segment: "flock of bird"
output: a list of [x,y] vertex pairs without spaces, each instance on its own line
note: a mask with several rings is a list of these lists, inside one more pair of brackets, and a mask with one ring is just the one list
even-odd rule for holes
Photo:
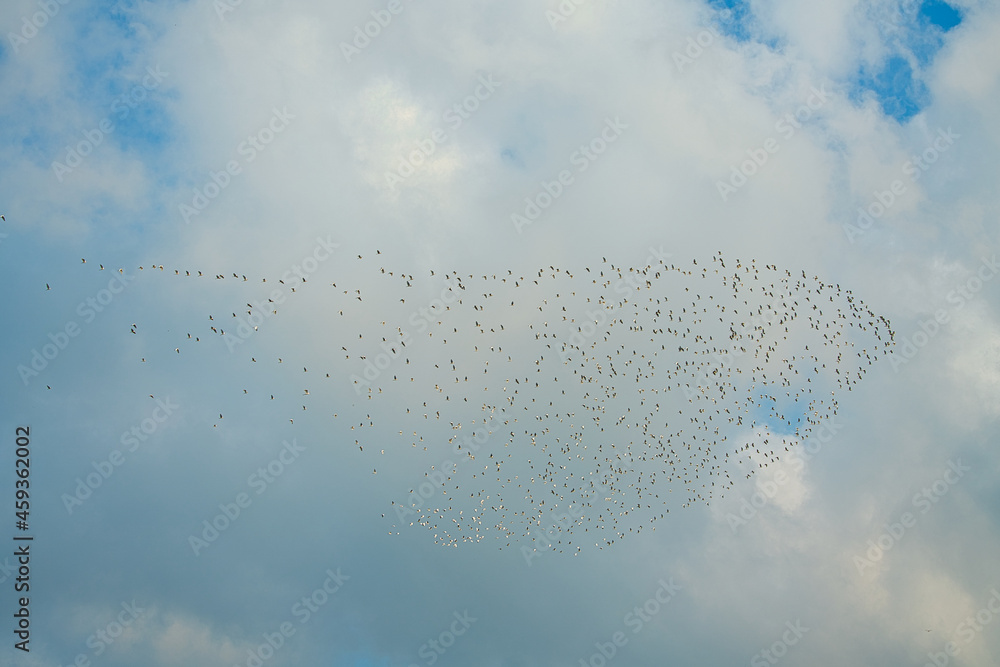
[[[621,267],[605,259],[595,267],[571,271],[551,266],[523,276],[510,270],[488,274],[430,273],[423,279],[385,266],[379,252],[341,264],[338,278],[252,279],[231,271],[215,274],[145,265],[139,271],[246,284],[258,293],[246,306],[208,315],[203,331],[186,334],[171,352],[218,337],[253,370],[278,369],[306,378],[297,402],[336,420],[342,438],[353,438],[352,452],[379,462],[410,482],[388,501],[387,514],[396,526],[421,525],[433,531],[436,542],[453,546],[492,535],[513,546],[527,541],[562,550],[588,543],[603,547],[656,522],[672,509],[710,501],[774,461],[837,413],[837,393],[851,389],[894,344],[891,326],[847,290],[804,274],[715,255],[707,264],[682,267],[661,261],[641,267]],[[310,325],[328,331],[326,351],[312,353],[303,369],[267,352],[256,331],[277,329],[275,317],[296,291],[311,298]]]

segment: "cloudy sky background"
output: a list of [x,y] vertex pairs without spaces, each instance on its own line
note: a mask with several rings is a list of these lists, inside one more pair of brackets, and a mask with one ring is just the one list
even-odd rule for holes
[[[98,3],[70,0],[34,31],[24,26],[42,5],[20,0],[3,4],[0,114],[0,275],[8,286],[2,335],[0,432],[12,446],[15,425],[32,427],[32,651],[22,655],[7,635],[0,657],[3,665],[69,665],[80,655],[100,665],[247,665],[248,655],[287,620],[297,629],[266,665],[424,665],[420,650],[465,611],[476,620],[437,661],[443,665],[580,665],[621,630],[629,638],[608,664],[770,664],[760,651],[776,649],[786,665],[923,665],[952,641],[959,650],[948,664],[993,665],[1000,661],[1000,618],[981,612],[978,631],[967,624],[1000,588],[1000,457],[996,448],[1000,407],[1000,298],[991,265],[997,245],[1000,8],[991,2],[585,2],[563,17],[556,2],[409,2],[356,54],[342,47],[390,3]],[[344,421],[329,420],[331,412],[358,410],[348,376],[361,368],[342,363],[309,413],[297,414],[303,379],[289,370],[336,359],[342,337],[373,330],[377,309],[345,328],[317,287],[333,282],[379,291],[375,277],[350,261],[360,254],[424,278],[414,302],[428,303],[442,288],[428,273],[527,273],[544,266],[645,265],[652,247],[701,264],[718,251],[837,282],[893,323],[897,356],[873,366],[855,391],[841,395],[835,435],[803,462],[780,464],[786,480],[750,520],[734,529],[731,518],[777,471],[745,480],[723,501],[674,513],[655,530],[574,556],[547,551],[532,560],[491,540],[444,549],[420,526],[394,529],[390,504],[421,479],[428,460],[405,456],[373,466]],[[340,246],[236,354],[208,326],[267,293],[284,271],[312,255],[320,237]],[[187,539],[293,438],[306,449],[202,554],[194,555]],[[82,505],[68,512],[63,498],[157,408],[156,397],[179,406]],[[576,180],[531,224],[518,229],[510,217],[566,168]],[[627,126],[585,172],[576,172],[570,156],[600,134],[609,118]],[[439,129],[447,136],[414,174],[391,186],[384,175]],[[681,590],[635,634],[624,619],[672,577]],[[303,624],[292,609],[338,569],[350,579]],[[779,147],[747,182],[723,198],[717,185],[770,140]],[[100,656],[91,638],[132,601],[144,611]],[[71,321],[81,330],[36,376],[18,372]],[[119,267],[134,279],[90,322],[78,307],[107,286]],[[485,80],[499,84],[457,128],[443,115]],[[195,216],[182,210],[233,160],[240,172]],[[869,567],[857,561],[907,511],[916,519]],[[276,112],[288,122],[251,161],[242,143],[273,122]],[[99,145],[66,173],[57,164],[105,122]],[[857,217],[896,181],[899,195],[866,230]],[[3,447],[5,504],[12,500],[13,446]],[[948,322],[928,338],[913,335],[941,312]],[[13,583],[4,570],[4,615],[11,624]],[[788,623],[809,629],[785,652]],[[931,506],[913,502],[924,487],[940,490]],[[799,126],[781,120],[812,101]],[[172,269],[205,272],[203,281],[174,277]],[[258,282],[211,280],[235,272]],[[934,164],[907,167],[927,151]]]

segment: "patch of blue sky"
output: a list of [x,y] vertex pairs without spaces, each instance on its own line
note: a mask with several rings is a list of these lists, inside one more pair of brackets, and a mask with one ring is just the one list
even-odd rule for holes
[[708,4],[715,13],[714,20],[722,33],[740,42],[750,41],[752,37],[749,22],[752,14],[747,0],[708,0]]
[[[116,83],[127,66],[127,60],[123,54],[113,52],[95,52],[87,48],[81,42],[75,42],[64,49],[65,55],[74,65],[72,72],[67,75],[70,79],[69,83],[71,87],[66,93],[77,98],[81,104],[89,104],[97,107],[108,106],[116,93]],[[93,40],[93,35],[85,33],[77,36],[82,40]]]
[[168,142],[172,136],[172,122],[163,105],[156,98],[139,102],[133,107],[123,103],[115,107],[115,111],[109,118],[114,124],[113,137],[123,151],[134,152],[143,152],[159,148]]
[[909,61],[899,54],[888,58],[876,72],[861,71],[851,96],[856,102],[862,99],[868,94],[874,94],[884,113],[903,124],[917,114],[930,102],[930,94],[923,81],[916,77]]
[[775,51],[780,51],[783,42],[775,35],[767,33],[762,25],[757,21],[747,0],[706,0],[713,13],[711,19],[720,34],[742,44],[759,43]]
[[[123,151],[141,157],[144,162],[155,161],[164,147],[170,143],[175,131],[165,103],[170,93],[169,73],[159,81],[148,74],[161,64],[149,59],[146,48],[150,31],[140,23],[127,5],[120,4],[110,11],[96,6],[80,6],[74,37],[63,47],[69,62],[74,63],[66,96],[85,111],[83,115],[92,120],[64,139],[74,143],[80,140],[84,131],[96,128],[105,119],[113,124],[113,130],[103,139]],[[66,152],[61,143],[58,147],[61,156]]]
[[56,155],[63,155],[67,141],[62,141],[63,137],[53,135],[43,127],[32,123],[30,119],[43,117],[48,111],[45,104],[20,100],[15,105],[19,112],[16,116],[6,115],[0,118],[0,140],[4,145],[19,153],[21,158],[29,161],[38,168],[47,169]]
[[851,91],[851,100],[860,101],[870,94],[874,94],[885,114],[904,124],[930,103],[929,92],[921,78],[922,70],[929,66],[944,44],[946,33],[962,22],[961,12],[940,0],[924,0],[917,8],[910,3],[903,3],[896,18],[881,21],[880,31],[890,52],[887,58],[876,66],[860,66]]
[[[770,432],[782,436],[794,435],[796,428],[799,427],[803,429],[808,426],[805,422],[806,415],[801,407],[794,401],[779,399],[777,405],[768,399],[759,405],[754,406],[752,413],[752,419],[759,425],[766,425]],[[778,414],[782,415],[786,419],[778,419]],[[775,387],[770,388],[776,392]]]
[[902,24],[894,26],[899,29],[897,36],[900,41],[901,50],[909,51],[916,57],[921,67],[925,67],[931,63],[934,57],[943,46],[946,33],[961,23],[962,17],[960,12],[946,3],[939,0],[925,0],[917,10],[906,15]]
[[939,28],[946,32],[957,26],[961,23],[963,18],[961,12],[947,3],[940,0],[925,0],[922,4],[918,13],[919,18],[921,22],[926,22]]
[[149,58],[150,42],[155,31],[154,27],[141,22],[131,11],[128,3],[119,2],[111,9],[98,5],[84,5],[79,7],[73,22],[75,32],[63,48],[68,61],[74,63],[73,82],[76,94],[81,100],[87,100],[96,106],[109,105],[114,98],[135,85],[145,73],[145,68],[158,65]]

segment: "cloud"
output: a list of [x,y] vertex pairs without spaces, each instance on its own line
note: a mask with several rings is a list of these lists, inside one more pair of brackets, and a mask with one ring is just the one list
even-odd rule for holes
[[[424,4],[408,1],[347,60],[343,49],[391,4],[234,4],[221,17],[214,2],[127,4],[112,8],[70,0],[16,50],[10,39],[40,7],[27,1],[4,5],[0,142],[0,275],[9,286],[2,346],[4,421],[38,429],[32,468],[39,536],[50,544],[32,601],[40,610],[31,659],[65,664],[134,597],[148,610],[103,656],[111,664],[238,664],[333,567],[353,578],[269,664],[424,663],[417,651],[467,608],[479,621],[441,658],[460,664],[579,664],[671,575],[684,591],[614,658],[620,662],[744,663],[773,645],[797,618],[810,629],[782,660],[787,664],[919,664],[955,638],[958,625],[988,601],[998,537],[994,492],[998,370],[996,284],[988,281],[959,307],[948,299],[995,250],[999,14],[993,2],[953,2],[962,22],[944,21],[942,3],[889,2],[581,3],[552,25],[560,2]],[[488,541],[442,550],[423,526],[394,526],[393,504],[422,482],[430,460],[419,445],[448,450],[449,425],[411,436],[403,408],[427,399],[411,392],[380,402],[356,394],[349,378],[379,354],[382,332],[440,295],[442,275],[529,274],[543,267],[639,266],[659,247],[679,265],[717,252],[833,282],[890,320],[897,343],[912,342],[913,358],[869,366],[865,381],[836,396],[842,428],[801,466],[783,454],[718,502],[675,514],[609,548],[596,533],[576,557],[547,550],[527,564],[520,551]],[[70,516],[59,499],[156,404],[149,394],[184,407]],[[204,518],[215,516],[293,436],[308,450],[197,559],[185,540]],[[141,275],[25,389],[15,369],[51,339],[121,266]],[[907,510],[920,518],[862,577],[852,560]],[[958,457],[974,470],[922,515],[911,499]],[[520,235],[510,221],[566,169],[575,179]],[[571,157],[599,137],[609,117],[628,126],[583,172]],[[955,658],[987,665],[1000,650],[994,625],[988,625]],[[232,352],[212,326],[230,338],[258,301],[277,311]],[[280,279],[327,238],[341,245],[302,283]],[[156,66],[170,73],[122,116],[115,106]],[[771,423],[740,432],[734,447],[787,436]],[[52,166],[88,140],[94,147],[60,182]],[[410,368],[433,366],[440,348],[414,345]],[[914,169],[943,131],[959,137]],[[208,203],[186,223],[179,207],[193,204],[198,192]],[[846,233],[861,209],[872,219],[860,236]],[[740,516],[743,499],[756,511],[733,531],[726,515]],[[98,144],[89,138],[107,117],[117,124]],[[269,122],[285,109],[294,118],[278,133]],[[718,185],[734,178],[746,180],[723,200]],[[385,173],[414,170],[391,188]],[[488,95],[479,87],[489,75],[501,84]],[[949,321],[928,333],[939,309]],[[451,502],[436,488],[431,507]],[[405,374],[398,359],[383,374]],[[788,447],[809,453],[808,437]]]

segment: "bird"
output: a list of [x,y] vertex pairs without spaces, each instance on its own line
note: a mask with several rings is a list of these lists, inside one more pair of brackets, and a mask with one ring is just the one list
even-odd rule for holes
[[[338,355],[310,350],[305,366],[356,395],[332,416],[354,430],[385,428],[399,440],[366,451],[358,439],[359,457],[392,456],[397,445],[427,458],[436,493],[419,507],[395,501],[401,525],[421,525],[433,531],[435,541],[453,546],[495,535],[502,546],[545,541],[539,548],[577,550],[589,543],[606,549],[675,515],[669,511],[718,502],[795,451],[837,413],[839,393],[852,390],[872,364],[892,353],[892,324],[868,310],[857,297],[800,269],[793,271],[753,259],[729,259],[722,252],[681,262],[654,257],[635,267],[605,258],[578,271],[549,264],[530,271],[467,274],[437,266],[420,275],[446,283],[439,296],[421,304],[424,284],[377,252],[358,254],[349,275],[315,293],[285,291],[285,296],[339,316],[337,328],[322,332]],[[330,419],[320,394],[303,389],[314,419]],[[443,450],[449,451],[456,468],[438,478]],[[275,372],[291,371],[279,355]],[[272,408],[285,405],[269,392]],[[250,356],[253,371],[267,369]]]

